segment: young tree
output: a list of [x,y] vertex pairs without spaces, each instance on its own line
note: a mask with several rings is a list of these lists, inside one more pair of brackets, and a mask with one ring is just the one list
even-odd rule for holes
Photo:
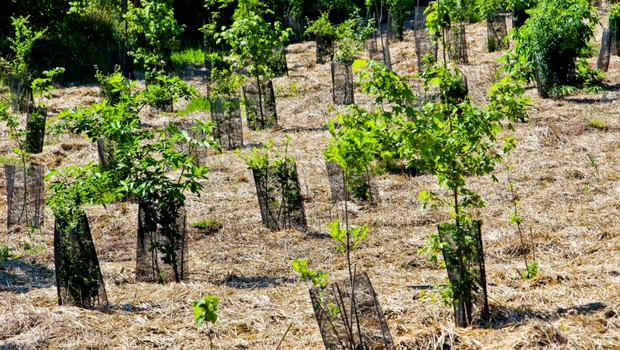
[[[186,191],[199,195],[202,188],[201,180],[207,177],[208,168],[198,165],[191,152],[178,152],[175,148],[175,142],[187,142],[191,147],[220,148],[209,137],[213,124],[196,120],[200,139],[195,139],[190,136],[188,131],[180,130],[171,123],[168,127],[154,130],[142,128],[138,114],[148,101],[149,91],[140,91],[134,93],[122,94],[118,102],[113,105],[106,100],[88,107],[82,107],[63,112],[59,118],[65,120],[67,130],[77,133],[84,133],[93,141],[103,136],[115,143],[115,166],[99,172],[109,178],[108,190],[121,198],[131,197],[139,200],[141,212],[138,239],[138,246],[151,253],[151,267],[137,266],[140,271],[138,278],[149,281],[167,281],[172,280],[178,282],[184,278],[183,259],[183,252],[179,253],[179,249],[184,249],[184,223],[176,221],[182,214]],[[169,267],[172,273],[167,273],[160,261]]]
[[242,67],[247,67],[249,72],[255,79],[258,91],[258,108],[260,116],[256,116],[264,128],[264,122],[272,117],[263,115],[266,94],[264,90],[266,83],[275,75],[271,65],[274,55],[288,37],[289,31],[283,29],[279,22],[271,23],[266,22],[263,17],[263,10],[258,3],[249,0],[240,2],[235,13],[235,21],[230,27],[217,35],[219,40],[223,40],[230,46],[232,55]]
[[136,6],[131,3],[125,17],[128,22],[128,27],[129,33],[135,37],[136,43],[136,48],[129,53],[138,61],[143,64],[145,71],[145,77],[148,84],[156,82],[156,76],[166,75],[172,68],[171,53],[179,47],[179,36],[183,31],[183,27],[178,24],[175,18],[171,0],[140,0],[140,5]]
[[47,29],[36,31],[29,27],[29,17],[11,17],[14,32],[14,36],[7,38],[14,56],[11,60],[7,60],[3,57],[0,57],[0,63],[8,67],[6,72],[10,87],[10,91],[12,102],[12,108],[14,113],[19,112],[28,112],[34,103],[32,87],[31,87],[35,74],[32,69],[31,62],[31,54],[35,41],[44,37]]

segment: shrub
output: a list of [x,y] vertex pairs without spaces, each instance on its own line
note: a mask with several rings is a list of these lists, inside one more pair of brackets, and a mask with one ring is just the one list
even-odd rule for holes
[[598,75],[592,73],[584,59],[591,56],[592,50],[590,43],[594,33],[594,26],[599,23],[595,13],[588,0],[572,0],[562,1],[542,0],[538,7],[530,11],[531,16],[524,25],[514,32],[515,46],[504,58],[507,63],[506,70],[517,73],[528,80],[537,82],[539,95],[544,98],[562,94],[562,86],[569,86],[583,83]]

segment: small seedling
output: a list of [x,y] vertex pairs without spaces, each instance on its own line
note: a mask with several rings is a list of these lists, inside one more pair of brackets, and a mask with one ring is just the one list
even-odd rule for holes
[[329,275],[320,269],[313,270],[307,267],[308,261],[307,259],[300,259],[296,258],[291,264],[294,270],[298,272],[298,273],[302,279],[311,281],[314,286],[323,289],[327,288],[326,279]]
[[601,176],[598,164],[595,158],[589,154],[587,154],[588,159],[590,162],[593,168],[593,174],[597,183],[598,184],[599,184],[601,180]]
[[[217,309],[219,302],[219,298],[215,295],[208,295],[200,299],[192,302],[195,317],[194,319],[195,323],[199,326],[206,322],[214,324],[218,320]],[[207,333],[209,340],[210,348],[213,349],[212,339],[210,333],[210,329],[208,329]]]
[[[511,193],[511,200],[513,208],[511,212],[510,221],[510,225],[517,224],[517,230],[520,240],[521,246],[525,248],[525,242],[524,235],[522,231],[522,225],[523,219],[519,213],[518,208],[519,200],[514,188],[514,184],[511,179],[510,172],[513,168],[509,165],[506,165],[507,171],[508,182],[508,187]],[[535,257],[533,249],[533,238],[530,242],[530,248],[532,251],[532,261],[528,262],[527,254],[524,254],[525,272],[521,273],[522,279],[529,279],[535,277],[538,273],[538,263]]]
[[536,260],[532,260],[527,266],[527,271],[521,274],[523,279],[530,279],[535,277],[538,273],[538,263]]

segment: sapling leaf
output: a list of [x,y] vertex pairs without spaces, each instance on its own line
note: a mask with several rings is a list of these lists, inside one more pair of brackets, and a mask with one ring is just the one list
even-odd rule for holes
[[194,318],[196,324],[199,325],[203,324],[206,321],[215,324],[218,317],[217,313],[217,309],[219,302],[219,298],[215,295],[208,295],[200,299],[192,302],[195,317]]

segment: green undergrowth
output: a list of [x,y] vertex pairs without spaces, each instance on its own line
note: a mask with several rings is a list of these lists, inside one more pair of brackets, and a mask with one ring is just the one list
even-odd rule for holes
[[203,50],[199,48],[187,48],[187,49],[180,51],[172,53],[171,58],[174,70],[183,70],[187,68],[192,65],[200,65],[204,63],[205,58],[205,54]]

